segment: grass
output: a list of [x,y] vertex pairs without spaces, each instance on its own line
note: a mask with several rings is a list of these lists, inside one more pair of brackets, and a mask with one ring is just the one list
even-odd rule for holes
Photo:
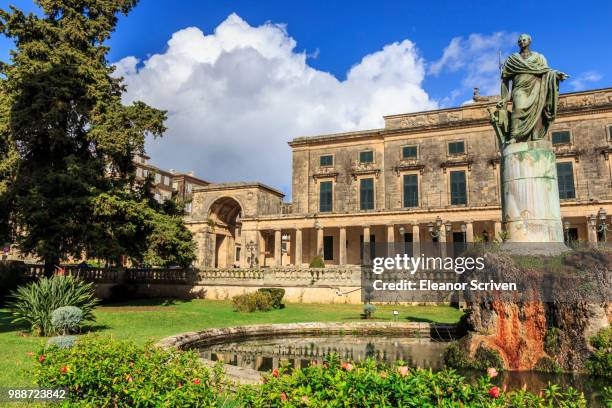
[[[201,330],[207,328],[239,325],[305,322],[315,321],[326,322],[336,321],[340,322],[359,320],[363,305],[329,304],[287,304],[285,308],[268,312],[242,313],[234,312],[230,301],[196,300],[186,301],[142,300],[124,304],[117,304],[97,307],[95,314],[96,321],[92,328],[95,332],[141,343],[159,340],[165,337],[183,332]],[[24,327],[19,327],[10,323],[11,317],[6,309],[0,309],[0,359],[2,363],[0,373],[0,387],[32,386],[32,380],[26,372],[32,363],[32,358],[25,353],[35,352],[46,343],[46,339],[23,334]],[[399,320],[451,323],[456,323],[463,312],[448,306],[405,306],[385,305],[378,306],[373,318],[380,321],[392,320],[392,312],[394,308],[400,312]]]

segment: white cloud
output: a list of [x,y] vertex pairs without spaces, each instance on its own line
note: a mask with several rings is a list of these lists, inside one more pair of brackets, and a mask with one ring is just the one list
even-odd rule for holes
[[[509,54],[518,37],[516,33],[497,32],[490,35],[472,34],[466,38],[458,37],[453,38],[444,50],[441,58],[428,66],[428,73],[435,76],[445,72],[459,72],[462,76],[460,92],[454,94],[458,96],[466,91],[476,87],[480,88],[480,95],[492,95],[499,94],[500,75],[499,66],[500,57],[498,53],[501,52],[502,62]],[[442,102],[445,106],[456,101],[452,96]]]
[[596,71],[588,71],[582,73],[575,78],[570,80],[569,83],[574,91],[580,91],[585,89],[588,87],[588,83],[592,83],[600,81],[603,77],[603,75]]
[[136,57],[127,57],[117,63],[117,75],[124,76],[127,87],[125,102],[140,100],[158,108],[168,110],[167,133],[162,139],[147,142],[147,150],[154,163],[162,167],[196,171],[197,176],[214,181],[258,180],[289,192],[291,176],[291,152],[286,142],[298,136],[382,127],[382,115],[437,108],[436,102],[431,100],[421,86],[425,75],[425,64],[414,44],[408,40],[387,45],[382,50],[366,56],[349,70],[346,80],[340,81],[332,75],[309,67],[306,52],[296,52],[296,43],[283,26],[268,23],[254,28],[233,13],[210,34],[206,35],[198,28],[186,28],[173,34],[164,53],[151,56],[140,65]]

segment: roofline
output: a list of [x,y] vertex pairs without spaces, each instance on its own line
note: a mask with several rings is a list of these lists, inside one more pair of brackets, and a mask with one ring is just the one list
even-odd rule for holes
[[259,182],[232,182],[228,183],[223,183],[211,184],[207,186],[199,186],[194,188],[193,191],[211,191],[232,190],[239,189],[256,188],[260,188],[268,191],[280,197],[284,198],[285,194],[271,187]]
[[[377,129],[362,130],[347,132],[333,133],[309,136],[300,136],[288,142],[289,147],[293,147],[312,144],[332,139],[336,141],[339,139],[346,140],[356,139],[371,136],[378,136],[391,131],[404,130],[398,129],[376,128]],[[495,105],[498,101],[492,101],[488,102],[481,102],[472,104],[468,104],[456,107],[414,112],[399,114],[388,115],[382,116],[384,120],[428,114],[458,111],[468,108],[477,108],[481,109],[486,107]],[[612,87],[606,87],[582,91],[578,91],[559,94],[561,96],[586,95],[606,91],[612,91]]]

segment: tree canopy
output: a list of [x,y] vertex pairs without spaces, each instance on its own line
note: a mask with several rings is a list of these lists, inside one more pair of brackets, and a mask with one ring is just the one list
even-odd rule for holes
[[10,63],[0,63],[0,210],[4,228],[0,233],[9,236],[22,252],[38,255],[49,268],[67,256],[80,257],[85,254],[116,260],[121,253],[140,261],[146,256],[163,265],[169,263],[189,264],[193,258],[194,244],[179,215],[154,204],[135,182],[133,156],[144,153],[145,136],[160,137],[165,130],[166,113],[139,102],[128,105],[122,104],[121,97],[125,89],[121,79],[113,75],[114,68],[107,59],[108,48],[105,44],[116,25],[119,14],[129,14],[138,0],[36,0],[42,15],[25,14],[15,7],[0,10],[0,32],[15,41]]

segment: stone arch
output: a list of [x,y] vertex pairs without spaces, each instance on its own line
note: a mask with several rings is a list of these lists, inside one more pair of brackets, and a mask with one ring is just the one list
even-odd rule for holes
[[223,196],[215,199],[211,203],[207,212],[208,236],[211,262],[209,266],[221,268],[225,268],[239,266],[242,248],[240,246],[240,238],[242,207],[236,198],[228,196]]

